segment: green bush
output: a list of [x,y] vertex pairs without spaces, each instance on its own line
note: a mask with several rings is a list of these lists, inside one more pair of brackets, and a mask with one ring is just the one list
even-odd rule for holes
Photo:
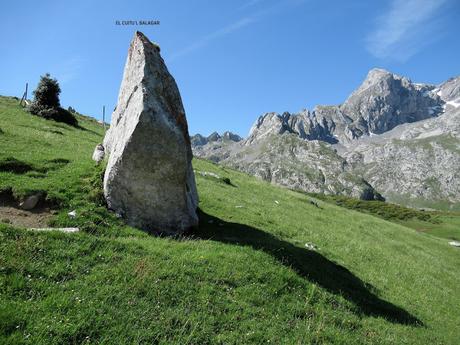
[[225,184],[232,185],[231,181],[228,177],[224,177],[223,179],[222,177],[222,180]]
[[41,77],[40,81],[34,93],[34,102],[48,108],[55,108],[60,107],[59,95],[61,91],[59,84],[57,80],[52,78],[49,73],[48,73]]
[[50,76],[49,74],[46,74],[41,77],[40,81],[34,93],[34,100],[29,107],[29,111],[33,114],[48,119],[69,124],[76,127],[78,123],[74,115],[70,112],[60,107],[59,95],[61,91],[58,81]]
[[34,102],[30,105],[29,110],[32,114],[37,115],[46,119],[53,120],[57,122],[61,122],[66,123],[73,126],[77,126],[78,122],[74,115],[68,111],[60,107],[56,108],[47,108],[38,104]]

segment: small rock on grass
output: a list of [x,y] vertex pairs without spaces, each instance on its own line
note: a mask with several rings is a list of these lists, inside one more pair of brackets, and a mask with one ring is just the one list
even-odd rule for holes
[[79,232],[79,228],[75,227],[70,227],[66,228],[29,228],[29,230],[36,231],[57,231],[67,233],[72,233]]
[[98,144],[95,149],[93,153],[92,159],[98,164],[104,159],[105,154],[105,150],[103,145],[102,144]]
[[305,246],[307,249],[316,251],[317,249],[318,251],[318,247],[315,245],[311,243],[306,243]]
[[42,194],[39,193],[26,197],[24,201],[19,204],[19,207],[24,210],[30,210],[36,207],[39,201],[40,201],[41,195]]
[[319,207],[318,203],[312,200],[309,200],[309,203],[314,206],[318,208],[319,208]]

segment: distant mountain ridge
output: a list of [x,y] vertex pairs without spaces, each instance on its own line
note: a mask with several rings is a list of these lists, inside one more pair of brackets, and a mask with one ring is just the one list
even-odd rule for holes
[[245,140],[192,140],[194,154],[255,175],[274,183],[310,192],[323,192],[329,194],[342,194],[367,199],[379,198],[380,194],[390,200],[414,206],[436,207],[440,204],[447,208],[460,207],[460,137],[458,131],[460,120],[460,77],[452,78],[439,85],[414,83],[409,79],[381,69],[372,69],[358,89],[353,92],[342,105],[316,106],[312,111],[304,110],[296,114],[265,113],[256,120]]
[[439,90],[433,85],[427,84],[414,84],[408,79],[381,69],[372,69],[360,87],[350,95],[348,99],[342,104],[337,106],[318,106],[312,111],[304,110],[296,114],[286,112],[281,115],[277,113],[267,113],[259,117],[251,129],[248,139],[249,144],[270,133],[279,134],[286,132],[297,134],[300,138],[310,140],[319,140],[331,143],[348,142],[364,135],[381,134],[403,123],[413,122],[437,116],[443,112],[443,106],[447,103],[438,94]]
[[229,131],[225,131],[221,136],[219,133],[215,132],[211,133],[210,135],[206,137],[201,135],[202,134],[198,134],[191,136],[191,140],[192,146],[202,146],[207,144],[211,142],[222,141],[229,141],[238,142],[244,139],[240,137],[240,136]]

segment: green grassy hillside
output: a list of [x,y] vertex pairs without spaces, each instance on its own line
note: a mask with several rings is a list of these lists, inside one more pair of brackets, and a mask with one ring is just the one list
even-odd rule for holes
[[330,195],[310,194],[313,196],[346,208],[373,215],[419,231],[429,233],[433,235],[451,240],[460,241],[460,212],[455,212],[432,210],[419,210],[405,207],[400,205],[378,201],[367,201],[355,199],[343,196],[334,196]]
[[[273,186],[249,176],[200,160],[194,160],[200,203],[200,228],[189,236],[178,239],[154,237],[127,226],[106,210],[101,199],[101,171],[91,160],[92,149],[103,138],[99,123],[79,116],[80,129],[40,119],[24,112],[13,99],[1,97],[0,102],[0,189],[20,198],[34,191],[43,191],[58,210],[51,220],[52,225],[80,227],[83,231],[75,234],[41,233],[15,228],[6,223],[0,224],[0,344],[237,344],[457,344],[460,337],[458,299],[460,295],[460,251],[448,245],[446,240],[369,215],[318,200],[313,205],[309,196]],[[78,217],[70,219],[66,213],[75,209]],[[222,177],[218,179],[202,172],[212,172]]]

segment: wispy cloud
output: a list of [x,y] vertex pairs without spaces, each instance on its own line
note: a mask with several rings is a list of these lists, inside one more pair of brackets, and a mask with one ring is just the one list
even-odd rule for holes
[[84,61],[81,57],[72,57],[55,66],[53,73],[59,81],[60,85],[65,84],[77,78],[80,72],[82,65]]
[[392,0],[389,10],[377,19],[377,28],[367,36],[367,50],[373,55],[378,58],[385,59],[387,58],[405,61],[422,49],[425,45],[434,41],[439,37],[439,26],[440,22],[436,17],[440,9],[450,0]]
[[185,48],[171,55],[169,60],[171,61],[179,57],[187,54],[195,50],[204,46],[211,41],[220,37],[227,35],[244,27],[250,24],[256,20],[250,17],[244,17],[233,23],[216,31],[204,36]]
[[[202,37],[183,49],[172,54],[168,60],[172,61],[205,46],[212,41],[230,34],[250,25],[258,21],[262,18],[272,13],[278,13],[282,7],[293,6],[301,4],[305,2],[305,0],[287,0],[285,1],[280,1],[271,6],[262,9],[250,15],[245,16],[228,25]],[[254,5],[263,0],[252,0],[247,3],[247,7]]]
[[249,0],[244,3],[246,4],[241,5],[239,8],[240,10],[248,8],[256,5],[264,1],[267,1],[265,0]]

